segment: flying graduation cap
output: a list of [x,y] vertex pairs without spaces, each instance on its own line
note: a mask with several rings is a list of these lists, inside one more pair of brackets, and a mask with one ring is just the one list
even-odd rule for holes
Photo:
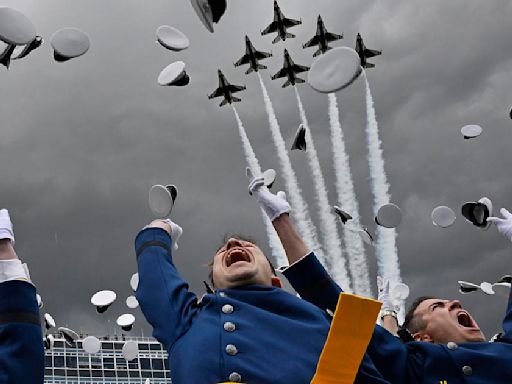
[[335,205],[333,207],[334,212],[338,215],[338,216],[344,225],[348,220],[352,219],[352,216],[346,212],[344,211],[339,207]]
[[180,51],[185,49],[189,47],[190,42],[187,36],[182,32],[176,28],[165,25],[161,25],[156,31],[157,41],[165,48],[174,51]]
[[493,289],[493,284],[488,282],[483,282],[480,284],[475,284],[470,282],[464,281],[458,281],[459,287],[459,292],[462,294],[466,294],[478,291],[479,290],[488,295],[494,295],[495,291]]
[[461,210],[462,214],[467,221],[480,228],[485,230],[488,229],[491,223],[487,221],[487,217],[492,216],[493,210],[492,203],[490,199],[486,197],[483,197],[477,201],[479,202],[467,202],[462,206]]
[[54,344],[54,336],[51,334],[47,334],[44,339],[43,344],[44,342],[44,348],[49,350],[53,348]]
[[452,209],[446,206],[439,206],[434,208],[431,214],[431,217],[434,225],[442,228],[446,228],[452,226],[456,219],[456,216]]
[[118,326],[120,326],[124,331],[129,332],[133,327],[133,325],[135,321],[135,317],[131,314],[124,314],[120,316],[119,316],[116,322]]
[[400,223],[402,218],[402,214],[400,208],[394,204],[390,203],[384,205],[380,207],[375,218],[375,223],[386,228],[393,228],[397,227]]
[[136,358],[138,354],[138,346],[137,342],[133,341],[128,341],[123,345],[122,349],[122,353],[124,358],[128,361],[130,361]]
[[365,243],[373,246],[374,242],[373,236],[370,233],[367,228],[363,227],[358,230],[358,233],[363,241]]
[[182,61],[177,61],[170,64],[163,69],[160,73],[157,79],[159,85],[164,86],[184,86],[190,83],[190,79],[185,69],[185,63]]
[[99,352],[101,348],[101,343],[99,339],[97,337],[93,336],[88,336],[83,340],[82,345],[83,348],[86,353],[90,354],[94,354]]
[[55,321],[51,315],[47,313],[44,314],[44,318],[45,326],[46,330],[48,330],[55,327],[56,325]]
[[75,28],[62,28],[55,32],[50,39],[50,43],[54,51],[54,59],[58,62],[64,62],[83,55],[90,49],[90,40],[86,33],[79,29]]
[[161,219],[167,218],[171,213],[172,209],[178,193],[177,188],[173,185],[169,185],[165,186],[161,185],[153,185],[149,192],[149,205],[152,212],[155,217]]
[[36,36],[31,42],[23,46],[18,46],[13,50],[11,58],[13,60],[17,60],[21,59],[25,57],[31,52],[41,46],[43,42],[43,40],[41,36]]
[[36,294],[36,298],[38,306],[40,309],[43,308],[44,304],[40,295],[38,294]]
[[130,279],[130,285],[133,291],[135,292],[137,289],[139,281],[139,277],[138,273],[134,273]]
[[304,124],[300,124],[295,134],[291,149],[292,150],[298,149],[299,150],[306,151],[306,141],[305,137],[306,131],[303,125]]
[[59,327],[58,330],[59,332],[63,337],[67,345],[71,347],[73,347],[77,339],[78,340],[79,339],[79,335],[74,331],[68,328],[64,327]]
[[137,308],[139,305],[139,303],[135,296],[131,295],[132,296],[128,296],[126,300],[126,304],[128,308],[133,309]]
[[324,54],[315,59],[308,73],[308,77],[307,81],[312,88],[321,93],[332,93],[343,89],[349,86],[359,77],[362,72],[362,68],[360,64],[360,59],[357,53],[354,49],[347,47],[338,47],[328,51]]
[[108,290],[103,290],[94,294],[91,299],[91,303],[95,306],[98,313],[104,313],[113,302],[115,301],[116,297],[116,293],[112,291]]
[[[271,189],[273,185],[277,176],[277,173],[274,169],[270,168],[263,172],[261,176],[263,177],[264,184],[267,188]],[[250,167],[246,167],[246,176],[250,179],[252,180],[253,178],[254,177]],[[251,191],[248,193],[252,195]]]
[[191,4],[194,10],[205,27],[212,33],[214,32],[213,23],[218,23],[220,19],[225,12],[226,8],[226,0],[191,0]]
[[482,132],[483,131],[481,126],[477,125],[466,125],[461,128],[461,133],[466,140],[478,137]]

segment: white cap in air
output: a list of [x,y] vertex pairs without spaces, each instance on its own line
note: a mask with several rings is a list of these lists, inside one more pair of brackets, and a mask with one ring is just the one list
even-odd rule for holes
[[323,93],[332,93],[343,89],[349,86],[359,77],[362,72],[360,63],[360,59],[357,53],[354,49],[347,47],[340,47],[329,50],[324,54],[315,59],[308,73],[308,82],[311,87],[317,91]]
[[307,150],[307,146],[305,137],[306,131],[303,125],[304,124],[300,124],[295,134],[293,142],[291,147],[291,151],[296,149],[301,150],[305,152]]
[[159,85],[164,86],[184,86],[189,83],[190,79],[186,72],[185,67],[185,63],[182,61],[177,61],[170,64],[163,69],[160,73],[157,79]]
[[101,348],[101,343],[99,339],[93,336],[88,336],[83,340],[82,344],[83,348],[86,352],[90,354],[94,354],[99,352]]
[[45,349],[52,349],[54,345],[54,336],[51,334],[49,334],[45,336],[44,341],[44,345]]
[[64,28],[55,32],[50,39],[50,43],[54,50],[54,60],[61,62],[66,61],[70,59],[78,57],[86,53],[90,47],[90,40],[86,33],[76,28]]
[[466,125],[461,128],[461,132],[464,138],[465,139],[469,139],[479,137],[483,130],[481,126],[477,125]]
[[136,358],[138,354],[138,344],[134,341],[128,341],[123,345],[122,349],[122,353],[124,358],[128,361],[130,361]]
[[45,328],[48,330],[55,327],[56,325],[55,321],[51,315],[47,313],[44,314]]
[[161,219],[167,218],[171,213],[175,200],[177,196],[177,188],[173,185],[169,185],[165,186],[161,185],[153,185],[149,192],[149,205],[152,212],[155,217]]
[[75,341],[79,339],[79,335],[74,331],[68,328],[64,327],[59,327],[58,330],[61,333],[65,340],[68,345],[72,347],[74,346]]
[[133,291],[135,292],[137,289],[139,282],[139,275],[138,273],[134,273],[130,279],[130,285]]
[[24,45],[29,43],[36,38],[36,31],[35,27],[29,19],[21,12],[8,7],[0,7],[0,40],[11,45]]
[[103,290],[94,294],[91,299],[91,303],[96,307],[98,313],[102,313],[106,311],[111,304],[115,301],[116,297],[116,293],[112,291],[108,290]]
[[178,51],[183,50],[189,47],[190,43],[189,39],[184,33],[177,29],[173,27],[165,25],[159,26],[156,32],[157,40],[162,46],[166,48],[174,51]]
[[133,309],[137,308],[139,305],[139,303],[135,296],[132,295],[127,297],[126,302],[127,307]]
[[208,0],[191,0],[191,4],[193,8],[200,20],[207,29],[209,31],[212,33],[214,32],[213,23],[213,13],[209,4]]
[[462,294],[466,294],[477,291],[480,287],[479,285],[465,281],[458,281],[459,287],[459,292]]
[[36,298],[37,302],[39,308],[43,308],[44,304],[40,295],[38,294],[36,294]]
[[398,300],[406,300],[409,295],[410,291],[409,286],[403,283],[397,283],[392,287],[391,291],[391,295],[393,299]]
[[491,283],[487,282],[483,282],[480,284],[480,288],[485,294],[490,295],[494,295],[495,293],[495,292]]
[[384,205],[380,207],[375,218],[375,222],[379,225],[388,228],[393,228],[397,227],[400,223],[402,218],[402,214],[400,208],[394,204],[390,203]]
[[452,209],[446,206],[438,206],[432,211],[431,216],[434,225],[438,226],[442,228],[446,228],[452,226],[456,219],[456,215]]
[[124,314],[120,316],[119,316],[116,322],[123,330],[127,332],[131,330],[135,321],[135,317],[131,314]]
[[273,184],[275,181],[277,174],[275,170],[273,169],[266,169],[268,170],[264,171],[262,175],[264,179],[264,183],[267,188],[272,188]]
[[362,228],[358,230],[358,233],[362,239],[366,244],[371,245],[373,246],[374,242],[373,236],[370,233],[367,228]]
[[462,206],[461,210],[462,214],[467,221],[480,228],[485,230],[488,229],[491,223],[487,221],[487,218],[493,214],[493,208],[492,203],[490,199],[486,197],[483,197],[477,201],[479,202],[467,202]]

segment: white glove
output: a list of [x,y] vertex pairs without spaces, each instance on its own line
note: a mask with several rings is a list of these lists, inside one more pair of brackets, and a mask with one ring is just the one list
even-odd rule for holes
[[396,310],[392,299],[390,293],[390,283],[389,279],[384,279],[378,275],[377,279],[378,295],[378,301],[381,301],[383,303],[380,311],[394,311]]
[[290,212],[291,208],[286,199],[285,193],[281,191],[276,194],[272,194],[265,185],[263,177],[254,177],[249,184],[249,191],[256,199],[271,221],[273,221],[281,215]]
[[175,251],[179,248],[177,242],[184,230],[178,225],[172,221],[168,218],[166,219],[158,219],[153,221],[142,229],[151,228],[160,228],[165,230],[169,232],[167,228],[163,224],[170,226],[171,230],[169,234],[172,238],[173,247],[173,251]]
[[11,220],[7,209],[0,209],[0,239],[10,239],[13,245],[14,245],[14,234]]
[[493,223],[497,226],[498,231],[508,238],[512,242],[512,214],[506,208],[501,208],[500,212],[503,218],[495,217],[488,217],[486,221]]

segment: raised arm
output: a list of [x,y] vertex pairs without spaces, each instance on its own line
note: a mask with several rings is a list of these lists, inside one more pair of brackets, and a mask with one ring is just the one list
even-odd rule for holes
[[179,227],[170,221],[156,220],[138,234],[135,241],[139,278],[139,283],[136,293],[141,308],[147,320],[153,326],[153,335],[168,350],[179,337],[189,329],[192,319],[197,310],[197,296],[190,292],[187,284],[180,275],[172,261],[172,240],[171,235],[177,238],[176,233]]

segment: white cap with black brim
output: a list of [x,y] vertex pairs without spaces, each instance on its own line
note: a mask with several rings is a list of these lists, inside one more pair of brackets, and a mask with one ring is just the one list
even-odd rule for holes
[[74,331],[68,328],[64,327],[59,327],[58,330],[64,338],[66,343],[70,346],[72,347],[75,345],[75,341],[79,339],[79,335]]
[[47,313],[44,314],[45,328],[48,330],[55,327],[56,325],[55,321],[51,315]]
[[83,55],[90,49],[90,40],[86,33],[77,28],[62,28],[54,33],[49,41],[54,51],[54,59],[58,62],[63,62]]
[[452,226],[456,220],[456,216],[453,210],[446,206],[439,206],[434,208],[431,214],[431,217],[434,225],[442,228],[446,228]]
[[164,86],[184,86],[189,84],[190,79],[186,72],[185,65],[184,61],[177,61],[170,64],[163,69],[160,73],[157,79],[159,85]]
[[473,225],[485,230],[490,227],[491,223],[487,221],[488,217],[492,216],[493,212],[492,201],[486,197],[482,197],[478,202],[467,202],[461,207],[461,212],[465,219]]
[[138,346],[137,342],[133,341],[128,341],[123,345],[122,349],[122,353],[124,358],[128,361],[134,360],[137,357],[138,353]]
[[169,185],[165,186],[161,185],[153,185],[149,192],[149,203],[150,209],[155,217],[159,219],[163,219],[169,217],[172,211],[172,209],[178,193],[177,188],[173,185]]
[[95,306],[98,313],[104,313],[113,302],[115,301],[116,297],[116,293],[112,291],[108,290],[103,290],[94,294],[91,299],[91,303]]
[[156,32],[157,40],[162,46],[170,50],[175,51],[180,51],[185,49],[189,47],[190,42],[187,36],[182,32],[176,28],[167,25],[163,25],[158,28]]
[[131,314],[124,314],[120,316],[119,316],[117,320],[117,325],[121,327],[124,331],[129,332],[133,327],[133,325],[135,321],[135,317]]
[[402,218],[402,214],[400,209],[396,204],[389,203],[380,207],[375,218],[375,223],[386,228],[393,228],[397,227],[400,223]]
[[0,40],[9,45],[24,45],[28,44],[36,38],[36,31],[35,27],[29,19],[21,12],[8,7],[0,7]]
[[83,350],[89,354],[95,354],[99,352],[101,348],[101,343],[100,341],[97,337],[93,336],[88,336],[83,340],[82,344]]

